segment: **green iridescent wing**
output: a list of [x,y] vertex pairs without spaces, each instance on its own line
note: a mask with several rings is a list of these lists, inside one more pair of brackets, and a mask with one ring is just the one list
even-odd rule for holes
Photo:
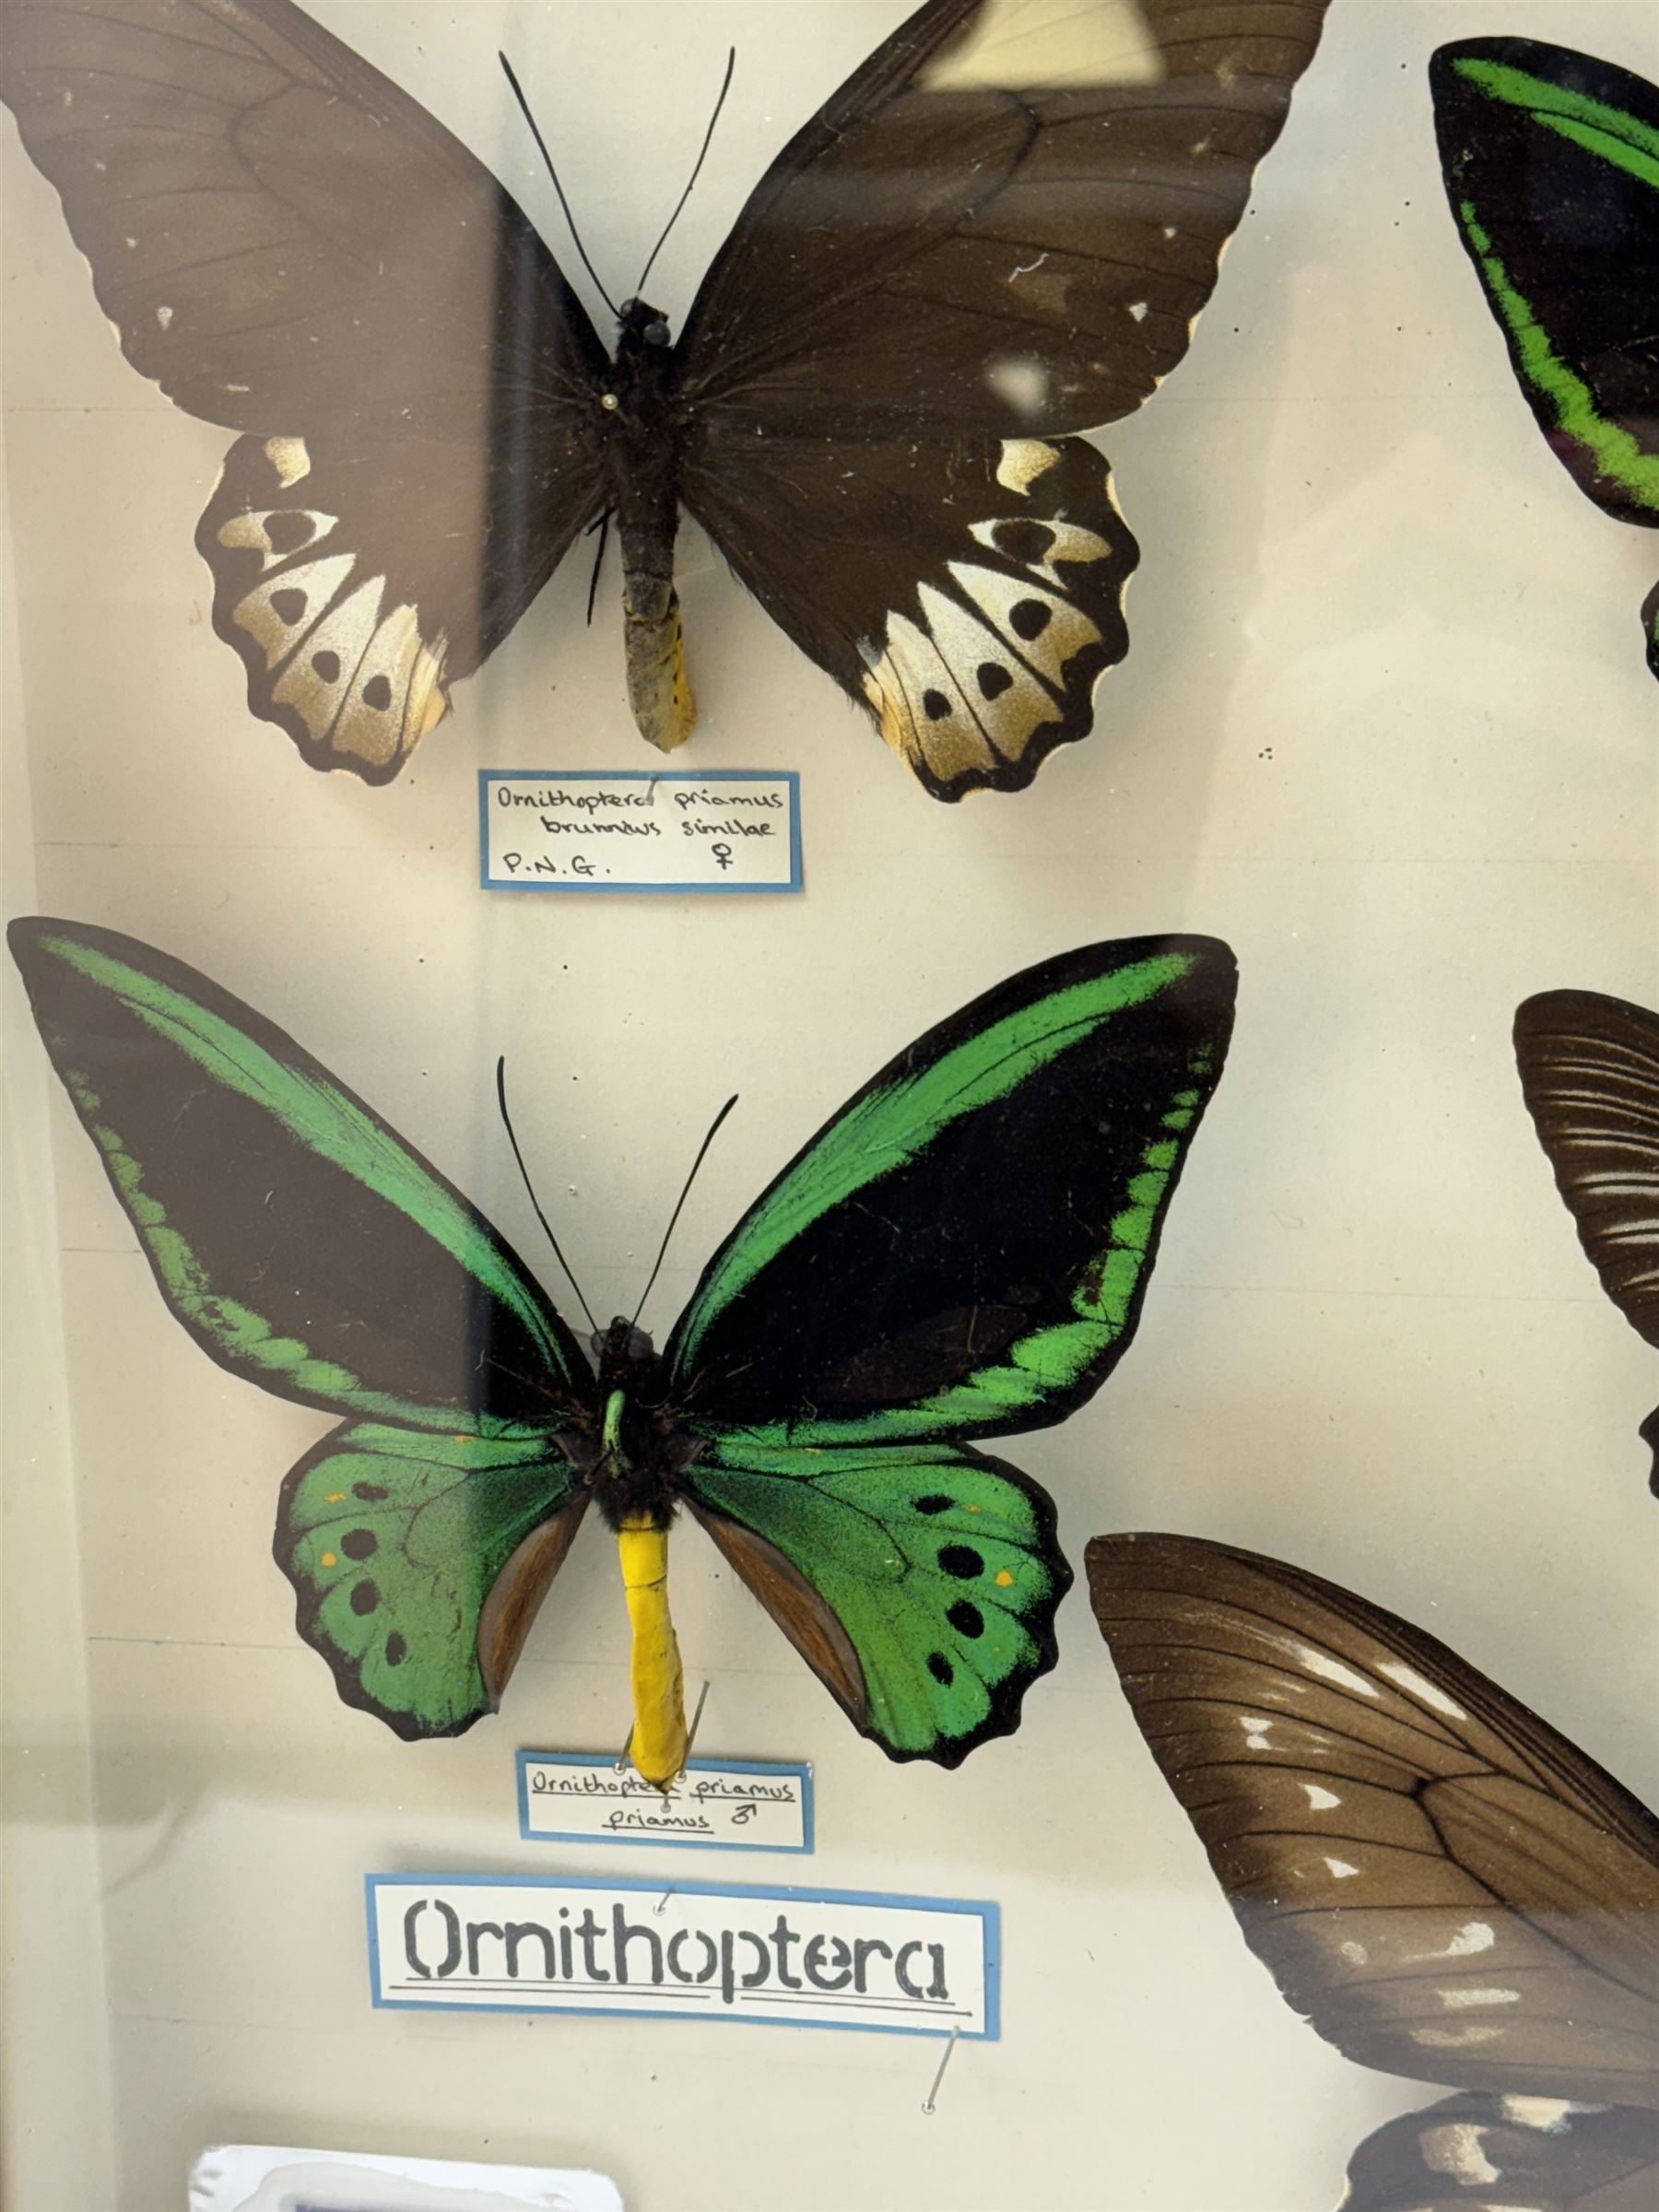
[[374,1713],[406,1738],[459,1733],[496,1704],[542,1594],[564,1556],[588,1500],[542,1434],[448,1435],[359,1422],[342,1426],[298,1464],[283,1484],[274,1554],[297,1592],[300,1633],[329,1662],[344,1701]]
[[[1515,375],[1548,444],[1588,498],[1620,520],[1659,526],[1659,88],[1631,73],[1581,53],[1517,37],[1465,41],[1438,50],[1430,66],[1444,182],[1460,234],[1506,340]],[[1649,665],[1659,676],[1658,586],[1641,609]]]
[[1230,1030],[1235,978],[1230,952],[1211,939],[1166,937],[1091,946],[1022,973],[931,1031],[866,1086],[764,1194],[711,1264],[666,1348],[676,1415],[703,1443],[682,1480],[692,1505],[861,1727],[894,1756],[955,1763],[980,1741],[1015,1727],[1025,1687],[1053,1662],[1053,1615],[1069,1580],[1047,1498],[1018,1470],[966,1448],[970,1441],[1059,1421],[1098,1389],[1132,1340],[1166,1212],[1187,1149],[1220,1072]]
[[[129,937],[69,923],[30,917],[7,931],[44,1042],[173,1315],[218,1364],[272,1393],[348,1418],[288,1480],[279,1517],[276,1555],[299,1592],[299,1627],[333,1666],[342,1695],[406,1734],[451,1733],[484,1711],[516,1652],[502,1616],[522,1634],[525,1562],[563,1556],[551,1538],[581,1500],[553,1434],[582,1418],[592,1376],[578,1345],[509,1246],[445,1180],[288,1036],[194,970]],[[516,1559],[488,1620],[500,1649],[481,1653],[477,1631],[486,1594]]]

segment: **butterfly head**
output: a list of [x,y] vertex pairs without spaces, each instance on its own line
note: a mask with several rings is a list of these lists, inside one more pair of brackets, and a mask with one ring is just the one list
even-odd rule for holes
[[668,321],[662,313],[641,299],[632,298],[623,302],[618,313],[624,348],[632,341],[637,345],[656,348],[665,348],[672,343]]
[[617,1316],[606,1330],[594,1332],[589,1345],[597,1363],[601,1391],[624,1390],[635,1400],[650,1394],[641,1386],[651,1382],[660,1363],[650,1335],[626,1317]]

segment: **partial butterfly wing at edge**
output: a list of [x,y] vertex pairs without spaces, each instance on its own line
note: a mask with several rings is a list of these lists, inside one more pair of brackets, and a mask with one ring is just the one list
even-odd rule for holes
[[677,353],[688,430],[683,498],[786,633],[873,714],[883,735],[937,797],[1027,784],[1053,747],[1088,734],[1095,677],[1127,649],[1120,601],[1136,556],[1095,449],[1071,435],[1133,412],[1182,357],[1247,200],[1253,166],[1274,142],[1323,27],[1322,0],[931,0],[900,29],[791,142],[757,189],[698,296]]
[[1659,1821],[1599,1766],[1446,1646],[1355,1594],[1282,1563],[1216,1544],[1167,1535],[1096,1537],[1086,1553],[1092,1604],[1139,1729],[1197,1832],[1245,1937],[1293,2007],[1349,2058],[1383,2071],[1503,2095],[1651,2107],[1659,2102]]
[[[1659,1347],[1659,1015],[1606,994],[1559,989],[1530,997],[1516,1011],[1513,1045],[1525,1101],[1583,1248],[1610,1299],[1648,1344]],[[1656,1455],[1653,1485],[1659,1493],[1659,1409],[1643,1423],[1641,1432]]]
[[447,709],[449,683],[474,671],[504,637],[602,500],[592,412],[606,358],[588,319],[520,210],[478,161],[413,100],[286,0],[0,0],[0,95],[16,112],[26,149],[53,184],[129,360],[187,412],[241,432],[202,522],[197,543],[214,575],[214,627],[244,660],[252,711],[286,730],[310,762],[384,782]]
[[1646,2212],[1659,2198],[1659,2111],[1581,2105],[1535,2097],[1465,2094],[1393,2120],[1363,2140],[1351,2158],[1341,2212]]

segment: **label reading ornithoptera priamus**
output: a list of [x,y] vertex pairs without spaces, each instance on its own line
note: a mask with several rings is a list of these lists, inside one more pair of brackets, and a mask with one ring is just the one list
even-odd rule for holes
[[484,771],[479,775],[481,885],[488,889],[635,892],[782,892],[801,888],[798,777],[793,772],[724,771],[703,774],[677,771],[618,773]]
[[995,1904],[859,1893],[548,1877],[394,1875],[366,1877],[371,1997],[376,2007],[598,2013],[840,2028],[995,2041],[998,2031],[998,1913]]
[[526,1840],[690,1845],[710,1848],[807,1853],[812,1849],[811,1771],[806,1764],[694,1759],[664,1794],[611,1754],[519,1751],[517,1759],[520,1834]]

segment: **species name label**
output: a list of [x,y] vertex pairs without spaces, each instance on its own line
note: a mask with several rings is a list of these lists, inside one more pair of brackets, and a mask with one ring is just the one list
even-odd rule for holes
[[519,1824],[523,1839],[808,1853],[812,1850],[812,1772],[806,1764],[693,1759],[664,1794],[648,1783],[629,1766],[619,1767],[614,1754],[521,1751],[517,1755]]
[[627,892],[790,892],[802,888],[798,776],[794,772],[724,771],[701,775],[680,771],[624,773],[484,771],[479,775],[481,885],[486,889]]
[[372,2003],[378,2008],[596,2013],[823,2027],[994,2041],[998,2037],[999,1921],[995,1904],[856,1893],[528,1877],[371,1875],[365,1878]]

